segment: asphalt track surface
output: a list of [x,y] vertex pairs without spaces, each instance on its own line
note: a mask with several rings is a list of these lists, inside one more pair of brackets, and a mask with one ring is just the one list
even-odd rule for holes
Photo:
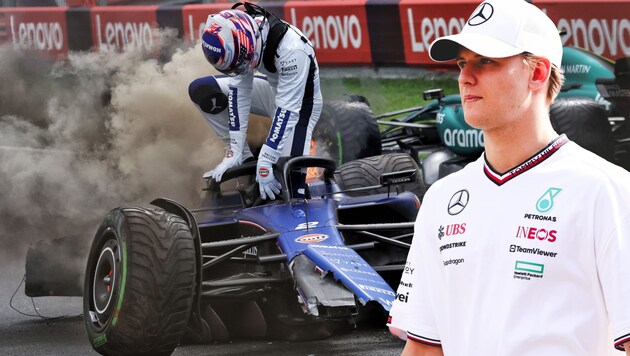
[[[28,314],[35,314],[33,303],[41,315],[50,317],[65,316],[61,318],[49,320],[21,315],[10,307],[10,301],[24,275],[23,256],[12,256],[13,261],[8,261],[7,256],[2,256],[0,263],[0,355],[96,355],[88,341],[83,322],[81,297],[60,297],[32,298],[25,297],[23,285],[16,293],[12,304],[15,308]],[[320,341],[300,342],[271,341],[267,340],[243,341],[236,341],[228,343],[200,345],[186,345],[178,347],[172,355],[328,355],[384,356],[401,354],[404,343],[389,334],[385,328],[372,326],[361,328]]]

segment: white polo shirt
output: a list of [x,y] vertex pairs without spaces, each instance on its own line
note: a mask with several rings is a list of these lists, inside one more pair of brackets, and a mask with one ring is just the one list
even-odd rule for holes
[[523,164],[502,175],[492,170],[483,156],[463,169],[435,183],[426,194],[416,222],[413,242],[396,300],[390,313],[392,327],[405,331],[410,339],[443,347],[445,355],[519,355],[588,356],[609,354],[614,345],[630,341],[630,173],[609,163],[569,141],[562,135]]

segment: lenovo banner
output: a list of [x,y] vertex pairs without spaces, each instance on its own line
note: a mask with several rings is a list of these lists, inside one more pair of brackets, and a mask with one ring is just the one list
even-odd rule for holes
[[469,16],[479,3],[477,0],[446,0],[442,1],[426,0],[401,0],[399,4],[400,8],[400,22],[401,22],[405,56],[407,64],[436,64],[430,58],[428,52],[430,44],[437,38],[445,35],[459,33],[463,27]]
[[55,57],[65,57],[68,52],[68,37],[66,19],[66,7],[58,7],[48,8],[1,8],[0,12],[3,16],[6,24],[6,42],[12,41],[14,48],[43,51]]
[[572,1],[560,0],[542,0],[533,2],[545,11],[556,24],[559,30],[567,33],[563,37],[563,45],[580,47],[611,59],[630,56],[630,5],[630,1],[609,0],[590,2],[576,0]]
[[[581,47],[608,58],[614,59],[625,56],[630,56],[630,21],[628,17],[630,10],[630,2],[626,0],[604,0],[600,1],[566,0],[534,0],[533,3],[547,13],[561,31],[567,32],[563,37],[563,45]],[[431,43],[438,37],[459,32],[470,14],[480,1],[460,0],[444,0],[440,1],[426,0],[401,0],[399,4],[406,62],[410,64],[435,64],[428,55],[428,49]]]
[[184,26],[184,40],[190,44],[195,44],[200,38],[206,22],[209,15],[230,8],[232,4],[222,3],[218,3],[216,4],[190,5],[184,5],[182,8],[182,14]]
[[92,37],[94,47],[99,51],[103,52],[129,50],[140,50],[152,52],[159,50],[159,44],[157,38],[157,25],[156,14],[157,6],[130,6],[126,7],[112,6],[110,7],[98,7],[92,8],[91,13]]
[[301,30],[304,34],[313,44],[319,62],[325,64],[340,64],[344,65],[357,64],[371,64],[372,60],[365,4],[367,0],[347,0],[345,1],[293,1],[285,3],[285,20],[289,22]]

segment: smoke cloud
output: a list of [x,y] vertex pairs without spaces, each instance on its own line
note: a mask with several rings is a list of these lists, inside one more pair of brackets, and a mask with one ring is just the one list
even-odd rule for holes
[[189,99],[187,89],[190,82],[198,77],[214,74],[198,47],[174,49],[169,61],[161,61],[141,53],[72,53],[63,62],[55,62],[7,47],[0,47],[0,180],[0,260],[17,259],[22,263],[27,245],[39,240],[73,235],[88,246],[100,221],[109,210],[117,206],[146,204],[156,197],[167,197],[194,208],[204,185],[201,174],[218,163],[223,155],[223,144],[208,126]]

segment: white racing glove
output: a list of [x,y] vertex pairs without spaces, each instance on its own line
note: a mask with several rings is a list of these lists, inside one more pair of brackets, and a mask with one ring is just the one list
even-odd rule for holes
[[278,180],[274,177],[272,165],[276,163],[280,157],[280,153],[263,143],[258,159],[257,166],[256,180],[259,184],[260,195],[262,199],[266,199],[275,200],[277,194],[279,194],[281,189],[281,185]]
[[212,170],[204,173],[203,178],[208,179],[212,178],[217,182],[221,181],[222,176],[226,170],[235,166],[242,164],[243,160],[243,150],[247,134],[236,131],[232,131],[229,133],[230,137],[230,147],[227,149],[226,154],[221,163]]

